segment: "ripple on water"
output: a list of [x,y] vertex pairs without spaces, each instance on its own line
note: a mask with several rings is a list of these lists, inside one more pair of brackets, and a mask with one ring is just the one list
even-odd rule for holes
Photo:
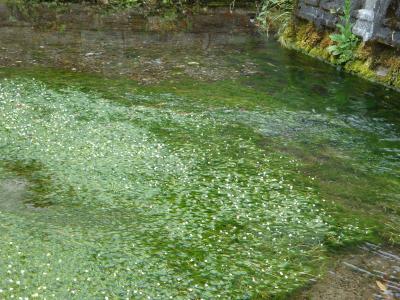
[[[205,109],[201,104],[188,106],[185,99],[168,94],[130,95],[133,104],[125,107],[95,95],[71,89],[54,90],[34,80],[1,80],[0,85],[0,123],[1,155],[11,161],[34,161],[42,167],[30,171],[29,178],[48,188],[34,190],[37,197],[52,201],[52,209],[28,216],[0,208],[0,215],[3,237],[0,241],[0,264],[11,267],[0,269],[0,281],[6,288],[7,295],[28,296],[34,294],[64,298],[77,295],[82,298],[103,296],[165,299],[210,298],[248,298],[284,295],[303,285],[316,275],[326,257],[325,253],[329,244],[355,240],[369,231],[359,226],[356,219],[337,227],[334,218],[324,211],[320,197],[312,188],[294,183],[292,171],[297,171],[297,161],[259,147],[258,136],[270,125],[274,125],[274,132],[287,131],[294,137],[303,130],[314,132],[315,125],[330,128],[321,117],[314,117],[311,125],[300,116],[284,113],[289,124],[300,123],[289,127],[270,116],[255,112],[225,111]],[[15,168],[3,171],[16,175]],[[343,123],[338,121],[335,128]]]

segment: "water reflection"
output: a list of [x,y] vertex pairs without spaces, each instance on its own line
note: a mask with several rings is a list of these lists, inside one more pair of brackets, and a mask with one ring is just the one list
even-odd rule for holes
[[[47,27],[39,26],[44,20],[32,20],[28,23],[21,17],[10,22],[3,14],[3,24],[0,28],[0,66],[31,66],[60,67],[75,71],[97,72],[106,75],[126,75],[144,83],[151,83],[181,75],[192,77],[197,79],[214,80],[226,78],[235,78],[240,69],[253,67],[229,65],[222,57],[227,48],[231,51],[242,48],[248,41],[251,30],[249,18],[246,14],[231,14],[221,13],[217,16],[189,16],[182,25],[180,20],[176,20],[165,30],[162,17],[151,17],[147,18],[132,16],[120,19],[116,16],[103,16],[81,15],[79,19],[69,13],[48,19]],[[48,27],[54,22],[54,26]]]

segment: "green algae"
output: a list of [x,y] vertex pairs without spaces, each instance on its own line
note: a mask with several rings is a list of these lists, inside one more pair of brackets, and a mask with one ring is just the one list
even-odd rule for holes
[[[309,113],[243,111],[239,109],[220,109],[225,102],[211,109],[200,102],[195,106],[188,99],[168,94],[129,94],[130,104],[119,104],[89,93],[68,89],[53,90],[35,80],[3,79],[1,83],[2,155],[9,161],[40,161],[40,168],[28,163],[10,167],[4,161],[3,174],[10,176],[40,177],[44,174],[51,178],[52,202],[47,210],[21,213],[2,211],[1,216],[4,235],[2,240],[3,292],[7,296],[15,295],[63,298],[68,297],[89,298],[93,297],[176,298],[200,297],[249,298],[283,295],[300,287],[317,274],[329,245],[367,239],[370,229],[353,217],[338,226],[338,219],[329,215],[315,190],[296,181],[296,173],[302,163],[282,153],[276,154],[275,139],[267,146],[259,147],[263,139],[288,135],[303,140],[298,131],[315,140],[323,128],[330,139],[340,127],[349,127],[339,120],[328,126],[324,125],[329,119]],[[342,141],[342,149],[350,149],[340,134],[333,142]],[[42,191],[36,189],[37,196],[44,196]]]
[[[112,285],[105,294],[114,297],[135,292],[153,298],[174,297],[247,297],[265,294],[282,294],[299,286],[312,275],[313,266],[309,261],[319,262],[324,251],[322,241],[329,226],[312,193],[296,192],[292,186],[284,181],[285,170],[269,168],[271,159],[247,137],[248,130],[239,128],[214,114],[197,111],[184,113],[170,109],[181,99],[168,95],[156,96],[168,107],[157,108],[140,105],[132,106],[119,106],[97,97],[70,90],[55,92],[34,81],[15,81],[3,80],[1,85],[2,143],[2,155],[13,161],[32,159],[43,164],[44,168],[24,168],[34,176],[45,171],[52,179],[52,204],[43,216],[40,212],[24,218],[15,213],[6,211],[1,213],[4,236],[1,243],[16,246],[31,266],[22,276],[18,255],[5,250],[2,265],[10,265],[11,274],[2,274],[5,295],[32,296],[32,288],[37,286],[40,297],[65,297],[69,292],[81,298],[92,297],[96,286]],[[59,276],[60,268],[56,263],[69,258],[83,266],[69,265]],[[104,254],[104,263],[93,257],[85,251],[86,247]],[[113,273],[120,290],[107,279]],[[148,96],[136,95],[134,99],[141,101]],[[110,227],[106,225],[112,215],[115,219]],[[13,175],[13,169],[4,169],[5,174]],[[38,255],[48,251],[48,256]],[[83,211],[86,217],[80,221]],[[30,249],[29,255],[23,247]],[[63,278],[59,285],[57,278]],[[19,177],[23,172],[15,172]]]
[[[124,78],[105,78],[101,76],[46,69],[0,69],[0,181],[24,178],[27,192],[17,209],[0,205],[1,246],[0,259],[0,281],[1,297],[77,298],[188,299],[263,299],[283,297],[308,284],[309,280],[322,274],[331,250],[366,241],[399,243],[399,131],[397,94],[353,77],[346,76],[323,64],[278,48],[272,42],[271,49],[250,48],[252,60],[258,65],[258,74],[234,80],[203,82],[181,77],[152,86],[143,86]],[[230,58],[235,63],[244,59],[238,55]]]
[[[187,33],[136,33],[145,23],[139,18],[137,23],[121,18],[112,30],[98,18],[81,19],[82,15],[71,11],[65,30],[60,30],[65,22],[56,21],[54,32],[41,20],[46,30],[7,28],[2,41],[5,48],[2,65],[14,65],[17,58],[25,68],[0,68],[0,254],[0,298],[113,299],[286,299],[295,291],[308,285],[311,280],[323,275],[332,253],[367,242],[400,244],[399,175],[399,94],[355,77],[346,75],[325,64],[286,49],[262,37],[243,34],[238,19],[216,16],[226,27],[211,30],[202,23],[185,26]],[[325,49],[329,42],[325,35],[308,26],[299,33],[304,41],[297,42],[315,56],[330,59]],[[389,68],[387,80],[397,80],[398,63],[395,59],[376,62],[368,60],[372,51],[359,48],[358,55],[363,59],[358,68],[374,68],[384,62]],[[153,19],[154,30],[161,30],[161,20]],[[291,42],[296,42],[296,33],[290,32]]]

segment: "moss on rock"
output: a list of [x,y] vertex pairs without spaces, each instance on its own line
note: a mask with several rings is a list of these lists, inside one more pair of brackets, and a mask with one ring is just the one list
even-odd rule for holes
[[[379,45],[375,43],[361,43],[356,51],[355,59],[345,64],[342,68],[346,71],[358,75],[363,78],[389,86],[396,89],[400,89],[400,60],[399,51],[393,48],[387,46]],[[295,49],[316,58],[322,59],[327,62],[333,64],[337,63],[335,58],[329,53],[327,49],[332,43],[331,39],[329,38],[330,32],[326,30],[320,30],[312,23],[305,21],[298,20],[293,26],[288,26],[282,33],[279,38],[282,45],[288,48]]]

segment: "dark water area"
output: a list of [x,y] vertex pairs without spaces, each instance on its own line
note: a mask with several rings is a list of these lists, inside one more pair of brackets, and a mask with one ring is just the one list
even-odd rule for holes
[[[289,298],[325,274],[332,261],[338,258],[333,253],[355,248],[368,242],[392,246],[391,251],[397,252],[400,238],[400,93],[338,71],[333,67],[298,53],[281,48],[277,42],[258,33],[252,22],[252,14],[242,10],[232,14],[227,9],[180,17],[170,15],[145,17],[132,13],[100,13],[94,8],[86,9],[76,6],[22,11],[2,5],[0,9],[0,226],[0,297],[30,297],[64,299],[268,299],[272,297]],[[399,283],[398,261],[380,264]],[[374,257],[371,268],[379,264]],[[370,247],[371,254],[379,251]]]

